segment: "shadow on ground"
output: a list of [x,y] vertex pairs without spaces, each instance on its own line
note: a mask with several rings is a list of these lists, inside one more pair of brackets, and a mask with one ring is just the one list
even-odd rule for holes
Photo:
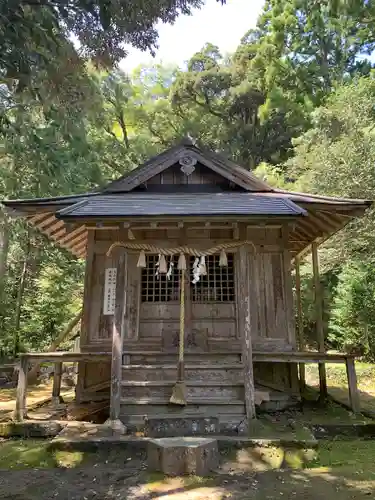
[[270,470],[269,455],[259,449],[249,449],[248,460],[237,464],[233,456],[223,457],[223,465],[209,478],[188,477],[182,478],[168,478],[147,471],[143,453],[128,452],[122,449],[87,453],[74,451],[68,452],[50,451],[45,442],[34,441],[34,447],[19,441],[16,446],[1,447],[0,499],[37,500],[57,499],[61,500],[104,499],[149,500],[153,499],[170,500],[218,500],[229,498],[236,500],[254,499],[265,500],[292,498],[308,500],[328,499],[334,496],[342,500],[353,500],[371,497],[375,487],[375,467],[369,458],[374,455],[375,446],[371,441],[343,444],[338,454],[334,443],[325,445],[320,458],[310,463],[309,469],[291,469],[288,457],[289,450],[277,449],[282,469]]

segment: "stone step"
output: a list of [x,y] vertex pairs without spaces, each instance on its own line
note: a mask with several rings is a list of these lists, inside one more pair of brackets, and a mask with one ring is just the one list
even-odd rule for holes
[[214,434],[219,434],[220,430],[219,419],[216,417],[207,418],[193,417],[176,418],[168,416],[157,416],[153,417],[149,417],[147,420],[143,419],[143,422],[138,419],[133,419],[133,423],[136,423],[138,427],[143,425],[145,437],[164,437],[188,436]]
[[[186,396],[188,400],[200,399],[204,400],[205,398],[214,399],[220,399],[224,401],[227,399],[244,400],[244,388],[241,382],[232,383],[191,381],[186,383],[186,387],[187,391]],[[122,382],[121,396],[127,398],[164,398],[168,399],[171,395],[175,381],[149,381],[143,382],[136,381],[132,382]]]
[[[182,414],[164,413],[152,414],[148,415],[149,419],[153,419],[166,420],[173,418],[194,419],[211,419],[218,418],[221,423],[231,423],[233,424],[241,422],[244,419],[245,415],[244,411],[235,413],[231,413],[221,414],[220,416],[216,415],[211,411],[199,412],[195,410],[190,412],[186,411]],[[130,421],[138,426],[140,426],[145,423],[145,414],[137,414],[127,415],[123,414],[123,418],[129,422]]]
[[[193,364],[185,365],[185,377],[186,381],[222,382],[223,383],[243,380],[243,367],[239,362],[238,364],[210,365],[203,365]],[[175,381],[177,376],[177,370],[176,365],[169,364],[159,365],[124,365],[122,368],[122,377],[124,381],[130,380],[139,381]]]

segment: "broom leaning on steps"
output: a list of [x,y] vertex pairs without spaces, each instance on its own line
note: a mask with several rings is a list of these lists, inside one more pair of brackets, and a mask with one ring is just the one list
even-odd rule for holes
[[185,323],[185,269],[181,269],[180,286],[180,320],[179,343],[179,356],[177,368],[177,379],[176,383],[173,388],[171,397],[170,398],[170,403],[173,404],[183,406],[187,405],[186,396],[187,388],[184,380],[185,376],[184,371],[184,345]]

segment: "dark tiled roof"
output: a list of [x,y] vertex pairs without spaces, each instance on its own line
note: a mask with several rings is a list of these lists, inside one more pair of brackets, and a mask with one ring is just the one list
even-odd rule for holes
[[57,213],[57,217],[65,218],[74,217],[156,216],[223,215],[265,215],[286,216],[305,215],[305,210],[289,200],[281,197],[254,196],[248,193],[185,194],[127,194],[126,194],[102,195],[88,198],[70,207],[64,209]]

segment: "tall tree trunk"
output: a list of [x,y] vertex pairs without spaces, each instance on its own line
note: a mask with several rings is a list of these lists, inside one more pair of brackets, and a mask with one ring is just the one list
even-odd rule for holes
[[19,282],[17,297],[14,324],[14,340],[13,353],[15,357],[18,354],[19,350],[20,334],[19,336],[20,321],[24,295],[28,266],[31,250],[30,232],[28,231],[27,235],[27,239],[23,265]]
[[7,268],[7,264],[9,248],[9,225],[7,216],[4,213],[0,208],[0,315],[2,316],[4,312],[4,296],[5,280]]

